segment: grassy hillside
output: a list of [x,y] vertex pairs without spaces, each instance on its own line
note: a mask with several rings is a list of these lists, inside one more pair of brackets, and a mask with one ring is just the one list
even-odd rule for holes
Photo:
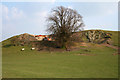
[[111,39],[112,43],[112,45],[117,46],[119,46],[120,48],[120,42],[119,44],[120,37],[118,37],[118,31],[104,31],[112,34],[112,39],[111,37],[112,41]]
[[[118,76],[118,55],[113,55],[118,53],[117,49],[110,47],[108,47],[103,44],[98,44],[87,42],[87,38],[84,36],[82,37],[84,42],[80,43],[75,43],[75,46],[72,47],[73,50],[69,51],[61,50],[51,51],[43,51],[31,50],[32,47],[30,46],[11,46],[11,41],[13,38],[13,37],[6,40],[1,43],[3,43],[2,52],[2,74],[3,78],[117,78]],[[111,43],[112,46],[118,46],[118,32],[116,31],[104,31],[112,34]],[[21,48],[25,47],[25,51],[21,51]]]
[[[117,50],[101,45],[94,44],[88,43],[87,46],[77,46],[81,48],[81,49],[74,51],[68,52],[64,51],[58,52],[50,52],[52,53],[41,51],[32,51],[31,52],[30,47],[25,47],[25,51],[21,51],[19,50],[23,47],[19,46],[15,47],[15,46],[7,48],[3,48],[2,63],[2,72],[3,78],[109,78],[117,78],[118,74],[118,55],[112,55],[112,54],[117,52]],[[81,55],[83,54],[88,54],[86,55]],[[97,46],[99,47],[96,47]]]
[[12,37],[7,39],[3,41],[2,42],[2,46],[5,46],[10,47],[11,45],[11,40],[14,38]]
[[2,43],[3,48],[4,47],[17,46],[21,46],[28,45],[29,46],[31,42],[32,41],[36,41],[36,38],[29,34],[25,33],[20,35],[14,36],[13,37],[6,39],[8,40],[4,40]]
[[[113,35],[111,36],[110,43],[111,45],[113,45],[113,46],[119,46],[120,47],[119,43],[118,43],[118,31],[105,31],[105,30],[102,30],[103,32],[110,33]],[[21,38],[23,36],[23,34],[20,35],[14,36],[6,40],[5,40],[2,42],[2,46],[4,46],[4,47],[9,47],[13,45],[13,43],[10,42],[17,37]],[[19,40],[15,42],[19,42],[16,44],[21,45],[20,41],[22,41],[22,42],[25,41],[28,42],[28,45],[30,43],[29,40],[33,39],[32,40],[36,40],[28,34],[26,36],[23,37],[26,37],[26,39],[23,38],[22,40]],[[85,37],[85,35],[84,36],[82,36],[82,39],[84,42],[88,42],[88,39]],[[91,30],[85,30],[85,31],[78,32],[78,34],[81,34],[81,33],[87,32]],[[80,36],[81,37],[81,36]],[[120,38],[120,37],[119,37]],[[119,40],[120,40],[120,39]]]

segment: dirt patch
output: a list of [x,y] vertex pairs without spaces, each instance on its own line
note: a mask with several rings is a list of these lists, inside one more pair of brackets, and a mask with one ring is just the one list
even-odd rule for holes
[[102,44],[102,45],[115,49],[120,49],[120,47],[115,46],[107,44]]
[[81,46],[87,46],[87,44],[83,42],[82,44],[81,42]]
[[111,55],[120,55],[120,53],[114,53]]
[[38,51],[43,51],[56,52],[63,52],[67,50],[63,49],[57,48],[48,47],[44,47],[44,48],[39,50],[38,48]]
[[86,53],[82,54],[81,53],[79,54],[74,54],[76,55],[80,56],[78,55],[90,56],[97,56],[94,54],[84,54]]

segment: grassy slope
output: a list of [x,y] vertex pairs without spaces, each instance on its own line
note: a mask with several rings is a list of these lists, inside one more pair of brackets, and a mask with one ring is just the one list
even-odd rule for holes
[[8,45],[8,48],[10,46],[12,37],[7,39],[3,41],[2,42],[2,46]]
[[[112,34],[112,45],[117,46],[119,46],[120,48],[120,44],[118,44],[118,31],[108,31],[102,30],[104,31]],[[3,41],[2,44],[3,46],[6,45],[9,47],[11,43],[12,42],[10,40],[14,37],[16,37],[14,36],[8,39]],[[82,38],[84,39],[85,42],[86,40],[86,38]],[[90,30],[85,30],[85,31],[89,31]],[[120,41],[120,36],[119,39]],[[83,31],[83,32],[84,32],[84,31]]]
[[[89,46],[87,47],[80,47],[85,49],[80,49],[79,51],[65,52],[52,52],[52,54],[51,54],[47,52],[31,51],[29,47],[28,48],[27,46],[25,51],[20,51],[21,47],[15,47],[3,48],[3,77],[8,78],[14,77],[15,78],[38,78],[42,77],[57,78],[74,78],[78,77],[83,78],[107,78],[107,77],[111,78],[115,78],[119,75],[117,75],[118,71],[118,63],[117,59],[118,55],[114,56],[112,54],[117,52],[116,50],[106,47],[99,45],[101,46],[94,44],[88,44]],[[94,56],[76,55],[74,54],[78,54],[81,53],[88,53],[96,55]],[[87,49],[91,51],[92,52],[87,52],[84,50]],[[89,47],[90,45],[92,47]],[[96,47],[97,46],[99,47]]]
[[120,48],[120,43],[119,45],[118,40],[120,40],[120,37],[118,37],[118,31],[106,31],[104,32],[108,32],[112,34],[112,41],[114,46],[119,46]]
[[[79,77],[82,78],[105,78],[109,77],[110,78],[114,78],[118,76],[117,74],[118,72],[118,55],[114,56],[111,54],[116,53],[117,53],[117,50],[100,45],[95,44],[87,43],[88,47],[82,47],[81,45],[81,49],[77,51],[65,52],[52,52],[52,54],[51,54],[47,52],[31,51],[29,47],[26,47],[26,50],[22,52],[22,51],[19,50],[23,47],[17,46],[19,47],[9,47],[3,48],[3,56],[2,54],[3,62],[3,77],[8,78],[12,77],[15,78],[35,78],[46,77],[69,78]],[[113,45],[118,46],[118,32],[114,31],[110,31],[108,32],[112,33],[112,37]],[[96,56],[74,55],[80,53],[86,53],[93,54]],[[10,44],[10,39],[3,41],[3,45]],[[92,52],[87,52],[85,51],[86,49],[91,51]],[[80,47],[79,44],[78,47]],[[85,49],[82,49],[83,48]]]

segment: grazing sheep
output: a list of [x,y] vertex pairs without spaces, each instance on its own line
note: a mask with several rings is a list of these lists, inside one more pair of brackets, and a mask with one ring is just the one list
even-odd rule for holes
[[25,49],[26,48],[22,48],[21,51],[24,51]]
[[31,48],[31,50],[35,50],[35,48]]

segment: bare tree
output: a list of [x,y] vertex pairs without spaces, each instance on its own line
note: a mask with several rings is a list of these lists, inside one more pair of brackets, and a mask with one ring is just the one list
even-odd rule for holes
[[53,9],[51,13],[52,15],[48,17],[48,31],[52,33],[54,36],[55,40],[58,44],[60,47],[67,47],[67,43],[68,45],[72,37],[71,36],[73,33],[79,31],[83,29],[84,24],[82,20],[82,16],[78,13],[77,12],[77,11],[72,9],[63,7],[64,6],[60,6],[58,7],[54,9]]

